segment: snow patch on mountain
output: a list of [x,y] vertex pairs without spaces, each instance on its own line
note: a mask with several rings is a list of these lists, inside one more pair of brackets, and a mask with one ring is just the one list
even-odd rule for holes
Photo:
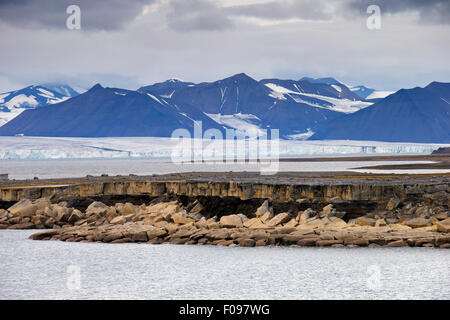
[[219,113],[217,114],[207,113],[203,113],[217,123],[233,128],[237,130],[246,131],[244,130],[250,131],[257,134],[257,136],[262,136],[266,134],[266,131],[264,130],[257,124],[260,120],[257,116],[250,114],[246,114],[238,113],[231,115],[224,115]]
[[296,140],[306,140],[314,134],[314,132],[309,128],[307,128],[307,131],[303,133],[299,133],[290,135],[287,135],[288,140],[289,139]]
[[[273,83],[266,83],[265,85],[272,90],[269,95],[276,98],[280,100],[287,100],[286,96],[288,96],[298,103],[302,103],[316,108],[321,108],[335,111],[345,113],[353,113],[359,110],[368,107],[374,103],[369,102],[357,101],[359,100],[340,99],[324,96],[322,95],[293,91],[281,86],[277,85]],[[316,99],[315,102],[312,102],[303,98],[308,97]],[[318,101],[323,101],[328,102],[323,104],[319,104]],[[331,85],[334,87],[335,86],[342,90],[339,86],[335,85]]]
[[67,85],[57,85],[53,84],[46,87],[39,85],[34,85],[18,90],[0,94],[0,126],[1,126],[8,122],[27,109],[32,109],[48,105],[62,102],[78,94],[77,92]]
[[374,92],[370,94],[370,95],[365,98],[367,99],[375,99],[384,98],[394,93],[394,91],[374,91]]

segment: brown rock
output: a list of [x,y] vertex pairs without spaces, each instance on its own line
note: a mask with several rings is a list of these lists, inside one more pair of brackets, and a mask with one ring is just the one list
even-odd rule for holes
[[294,218],[293,218],[283,225],[285,227],[296,227],[298,225],[298,221]]
[[372,218],[366,217],[359,217],[356,222],[357,222],[358,225],[363,226],[375,226],[376,220]]
[[267,200],[265,200],[261,206],[256,210],[255,215],[257,217],[261,217],[267,213],[269,213],[269,215],[273,215],[273,211],[272,210],[269,206],[269,201]]
[[427,226],[431,225],[431,223],[428,219],[422,218],[413,218],[411,219],[407,219],[402,223],[412,228],[418,228]]
[[255,245],[256,247],[265,246],[267,245],[267,240],[256,240]]
[[126,223],[126,218],[123,216],[118,216],[114,218],[109,222],[112,224],[122,224]]
[[242,238],[244,239],[238,239],[237,241],[239,245],[239,246],[246,247],[254,247],[255,245],[255,240],[247,238]]
[[27,199],[23,199],[18,202],[12,206],[8,208],[8,210],[11,214],[19,216],[26,216],[30,217],[34,215],[36,210],[37,210],[37,206],[33,204],[32,200]]
[[327,206],[323,207],[322,211],[319,213],[319,217],[321,218],[323,217],[333,215],[331,214],[335,211],[332,204],[328,204]]
[[94,215],[103,215],[107,213],[109,209],[109,207],[103,203],[98,201],[95,201],[89,205],[86,210],[86,214],[87,216]]
[[49,231],[44,231],[36,233],[33,234],[29,236],[29,239],[36,240],[41,240],[48,237],[52,237],[58,233],[58,231],[56,230],[47,230]]
[[342,240],[319,240],[317,241],[316,242],[316,246],[329,246],[337,244],[342,244]]
[[288,221],[289,221],[290,218],[288,213],[280,213],[278,214],[268,221],[266,223],[267,226],[272,227],[279,225]]
[[261,222],[261,220],[260,219],[255,217],[255,218],[250,219],[244,222],[243,225],[244,227],[248,228],[254,224],[255,223]]
[[195,222],[195,220],[187,216],[186,212],[184,211],[183,211],[173,214],[172,215],[172,219],[174,222],[175,223],[182,225]]
[[316,245],[316,241],[318,241],[318,239],[316,238],[304,238],[300,240],[296,243],[300,246],[314,246]]
[[151,240],[155,238],[162,237],[166,235],[167,235],[167,230],[163,228],[153,228],[149,230],[147,230],[147,236],[149,240]]
[[400,200],[396,198],[391,198],[388,202],[386,206],[387,209],[391,211],[397,208],[400,203]]
[[388,247],[399,247],[408,246],[406,242],[403,240],[395,240],[397,241],[392,241],[388,243],[387,244]]
[[35,228],[35,225],[31,222],[27,222],[25,223],[21,223],[12,225],[7,228],[9,229],[31,229]]
[[438,231],[447,233],[450,232],[450,218],[447,218],[447,219],[440,221],[437,224]]
[[444,220],[448,218],[448,212],[442,212],[435,214],[433,217],[439,220]]
[[310,208],[309,208],[302,212],[299,212],[297,218],[300,224],[304,224],[308,219],[314,217],[316,214],[316,212]]
[[281,239],[282,239],[283,244],[287,245],[296,244],[297,244],[299,240],[303,239],[303,237],[301,236],[299,236],[287,234],[286,235],[282,235]]
[[222,227],[229,228],[238,228],[243,226],[242,218],[238,215],[230,215],[226,216],[222,216],[220,220],[220,224]]
[[115,240],[123,238],[123,234],[120,232],[113,232],[109,233],[104,236],[102,241],[105,242],[111,242]]
[[145,231],[139,231],[141,232],[134,233],[132,236],[132,240],[138,242],[144,242],[148,241],[147,232]]
[[136,207],[131,203],[128,202],[124,204],[124,205],[119,212],[123,215],[135,214],[136,213],[138,208]]

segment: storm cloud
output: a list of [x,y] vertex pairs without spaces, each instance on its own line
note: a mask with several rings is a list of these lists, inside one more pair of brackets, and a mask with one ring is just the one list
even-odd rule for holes
[[[432,81],[449,81],[450,69],[447,56],[450,49],[449,1],[387,0],[199,0],[22,0],[10,1],[0,0],[0,26],[3,47],[0,51],[0,93],[33,84],[58,81],[87,88],[99,81],[105,86],[116,86],[130,89],[175,77],[194,82],[212,81],[243,72],[257,79],[270,78],[332,77],[351,85],[363,84],[381,90],[391,90],[425,85]],[[70,30],[66,27],[67,5],[79,5],[81,9],[81,30]],[[368,30],[366,23],[368,15],[366,11],[369,4],[380,5],[382,22],[380,30]]]
[[82,28],[88,30],[116,30],[124,28],[126,24],[134,20],[142,11],[144,6],[153,3],[155,0],[128,0],[126,1],[116,0],[39,0],[0,0],[0,20],[17,27],[32,28],[39,28],[56,29],[65,27],[68,15],[65,11],[69,5],[77,5],[81,8],[82,20]]
[[370,5],[378,5],[383,13],[397,14],[402,13],[418,13],[420,18],[420,23],[431,24],[450,24],[450,0],[394,0],[396,1],[388,0],[350,0],[347,5],[348,8],[361,14],[365,14],[366,8]]

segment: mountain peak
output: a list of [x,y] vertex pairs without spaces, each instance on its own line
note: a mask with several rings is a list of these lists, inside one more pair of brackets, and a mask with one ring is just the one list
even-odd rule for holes
[[241,80],[239,81],[246,80],[251,80],[255,81],[254,79],[249,76],[245,73],[239,73],[237,74],[236,74],[232,76],[227,78],[228,79]]
[[334,84],[336,85],[341,84],[340,82],[335,79],[331,77],[317,78],[306,77],[302,77],[299,81],[307,81],[313,84],[317,84],[321,83],[329,85]]
[[100,89],[104,89],[104,88],[100,83],[96,83],[90,90],[89,88],[89,91],[94,90]]

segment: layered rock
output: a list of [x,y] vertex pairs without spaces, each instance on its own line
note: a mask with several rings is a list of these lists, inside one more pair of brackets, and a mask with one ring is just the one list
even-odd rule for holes
[[417,246],[446,248],[450,246],[450,222],[449,213],[446,206],[423,202],[409,203],[393,201],[381,205],[373,211],[354,219],[346,219],[346,212],[335,209],[335,204],[326,203],[294,212],[290,206],[288,212],[276,212],[268,200],[253,212],[246,212],[207,218],[203,215],[205,206],[198,200],[185,204],[177,200],[171,201],[154,201],[149,204],[116,203],[113,207],[100,202],[93,202],[83,211],[68,206],[66,202],[52,203],[47,197],[32,201],[25,199],[13,205],[7,210],[0,209],[0,229],[53,229],[33,234],[30,238],[38,240],[51,240],[120,243],[131,242],[141,243],[204,244],[247,247],[273,245],[334,247],[349,246]]

